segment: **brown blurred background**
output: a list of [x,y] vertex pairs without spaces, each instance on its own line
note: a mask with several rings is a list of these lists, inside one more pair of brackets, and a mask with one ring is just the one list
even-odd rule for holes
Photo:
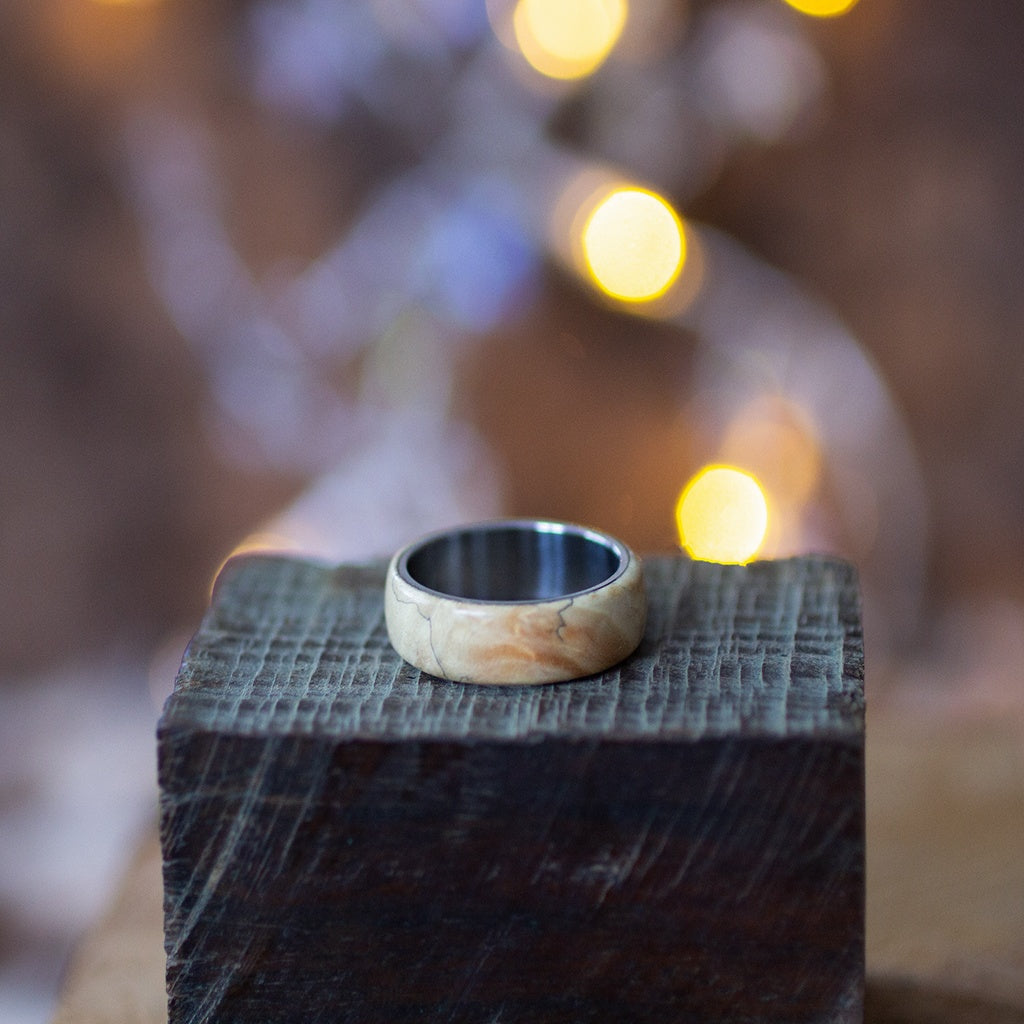
[[[81,750],[106,741],[130,750],[117,770],[149,772],[145,739],[182,642],[202,611],[216,566],[245,537],[272,524],[271,541],[325,557],[372,557],[415,530],[478,514],[541,514],[595,523],[648,552],[677,545],[672,506],[691,473],[723,452],[714,405],[732,370],[701,385],[721,343],[703,337],[700,316],[658,317],[609,301],[563,263],[536,224],[543,189],[593,163],[658,188],[707,239],[709,281],[714,279],[717,237],[739,242],[737,261],[770,275],[759,310],[790,291],[849,333],[809,411],[842,405],[846,359],[872,388],[862,416],[885,415],[883,434],[910,459],[903,474],[857,416],[815,435],[822,477],[781,552],[828,547],[863,567],[875,696],[925,691],[942,707],[968,703],[1023,714],[1017,657],[1024,646],[1024,470],[1022,309],[1024,170],[1023,8],[939,0],[863,0],[841,18],[807,19],[778,1],[633,4],[634,32],[592,77],[566,87],[539,87],[494,38],[503,5],[389,0],[342,6],[328,0],[100,3],[94,0],[11,0],[0,9],[0,475],[0,767],[0,865],[66,831],[57,801],[39,839],[27,810],[78,771],[98,786],[113,768],[66,760],[51,779],[40,751],[66,747],[66,728],[91,728]],[[18,963],[21,949],[63,950],[60,906],[28,916],[17,892],[34,883],[11,868],[0,901],[0,962]],[[792,321],[796,364],[816,351],[817,312]],[[149,779],[108,805],[145,806]],[[33,1020],[32,984],[20,980],[25,1021]],[[90,905],[65,916],[73,931]]]
[[[147,274],[145,245],[124,179],[123,131],[138,107],[160,105],[212,132],[229,230],[257,276],[312,260],[333,242],[381,179],[415,163],[430,143],[362,106],[324,127],[268,108],[247,92],[244,3],[122,5],[50,0],[5,6],[0,68],[2,217],[2,465],[0,564],[7,586],[0,607],[3,670],[12,678],[85,648],[129,641],[143,649],[199,614],[210,574],[231,545],[285,504],[313,475],[305,468],[228,459],[203,426],[211,396],[203,365],[178,332]],[[775,142],[744,140],[681,211],[730,232],[770,263],[787,270],[842,318],[877,364],[906,420],[926,483],[931,527],[927,569],[929,607],[977,591],[1020,600],[1024,439],[1018,417],[1024,377],[1019,341],[1021,242],[1019,15],[978,5],[870,0],[841,17],[804,24],[829,75],[824,101],[812,124]],[[603,307],[573,281],[550,271],[527,317],[487,332],[453,362],[460,411],[481,429],[503,466],[507,506],[603,522],[646,549],[674,544],[671,503],[685,479],[678,396],[664,386],[666,374],[684,381],[693,346],[679,331]],[[561,105],[555,129],[587,145],[588,102],[597,103],[584,87]],[[580,425],[570,472],[548,451],[559,418]],[[361,368],[341,360],[332,372],[355,379]]]

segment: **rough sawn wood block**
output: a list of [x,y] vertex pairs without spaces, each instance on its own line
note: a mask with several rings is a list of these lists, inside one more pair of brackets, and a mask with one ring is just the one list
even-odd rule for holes
[[388,645],[382,617],[383,565],[332,568],[287,558],[252,557],[228,563],[159,724],[159,759],[170,1024],[201,1022],[606,1022],[844,1022],[862,1019],[864,890],[863,661],[855,575],[833,560],[801,559],[726,567],[667,556],[645,562],[651,612],[645,638],[634,657],[597,677],[539,687],[473,687],[429,677],[401,661]]

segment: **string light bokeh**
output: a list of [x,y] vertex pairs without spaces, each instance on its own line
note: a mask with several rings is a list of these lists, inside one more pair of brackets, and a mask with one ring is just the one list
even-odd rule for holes
[[629,302],[646,302],[664,295],[682,271],[686,254],[684,229],[676,213],[662,197],[642,189],[624,188],[612,192],[600,200],[586,218],[580,241],[589,271],[595,284],[608,295]]
[[676,507],[676,516],[681,544],[694,559],[731,564],[744,564],[755,558],[761,550],[769,525],[769,509],[763,486],[759,480],[748,471],[725,465],[713,465],[702,468],[683,489]]
[[577,79],[593,73],[611,52],[625,26],[628,10],[626,0],[518,0],[511,17],[517,46],[529,65],[542,74],[555,79]]
[[793,8],[805,14],[818,17],[831,17],[846,13],[854,6],[857,0],[786,0]]

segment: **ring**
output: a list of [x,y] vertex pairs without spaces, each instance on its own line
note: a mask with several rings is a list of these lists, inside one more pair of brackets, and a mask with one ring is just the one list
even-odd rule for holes
[[630,655],[641,641],[646,617],[646,597],[640,560],[627,546],[607,534],[581,526],[544,520],[513,520],[484,523],[430,535],[398,551],[390,562],[385,593],[385,619],[391,644],[404,659],[429,674],[460,682],[486,684],[537,684],[573,679],[602,671]]

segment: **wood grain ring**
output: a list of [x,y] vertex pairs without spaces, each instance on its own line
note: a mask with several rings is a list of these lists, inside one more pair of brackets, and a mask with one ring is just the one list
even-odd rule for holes
[[430,535],[398,551],[390,563],[385,591],[385,618],[391,643],[404,659],[427,673],[459,682],[486,684],[540,684],[576,678],[600,672],[632,654],[641,639],[647,615],[641,561],[626,545],[611,536],[583,526],[545,520],[506,520],[482,523]]

